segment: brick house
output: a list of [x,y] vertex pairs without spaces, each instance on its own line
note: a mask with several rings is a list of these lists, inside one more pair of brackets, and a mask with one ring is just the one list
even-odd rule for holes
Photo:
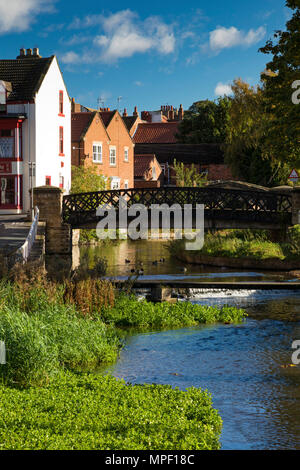
[[21,49],[18,57],[13,60],[0,60],[0,214],[12,213],[17,214],[29,212],[32,204],[29,190],[37,186],[50,185],[59,186],[68,194],[71,183],[71,108],[70,99],[56,57],[42,58],[37,48],[33,49]]
[[139,125],[133,137],[135,144],[135,154],[136,158],[142,155],[154,154],[160,164],[164,177],[164,184],[176,185],[175,173],[173,169],[173,163],[175,159],[178,162],[182,162],[188,167],[194,166],[200,173],[206,173],[209,181],[224,181],[233,179],[230,169],[224,162],[224,154],[219,144],[181,144],[177,143],[176,134],[178,130],[178,122],[161,122],[155,123],[143,123]]
[[111,111],[108,109],[100,109],[99,111],[87,112],[73,112],[71,120],[72,136],[72,165],[81,166],[87,166],[92,165],[96,167],[99,175],[101,174],[109,180],[110,189],[123,189],[132,188],[134,183],[134,145],[127,128],[121,116],[118,111]]
[[134,188],[144,188],[149,187],[153,188],[156,187],[160,187],[163,180],[163,175],[161,167],[156,158],[154,154],[152,155],[135,155],[134,176]]

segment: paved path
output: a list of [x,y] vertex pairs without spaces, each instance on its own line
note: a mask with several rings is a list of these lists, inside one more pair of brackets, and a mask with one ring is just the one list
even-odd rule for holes
[[23,245],[28,235],[31,226],[31,222],[26,221],[26,217],[22,216],[0,216],[0,253],[7,255]]

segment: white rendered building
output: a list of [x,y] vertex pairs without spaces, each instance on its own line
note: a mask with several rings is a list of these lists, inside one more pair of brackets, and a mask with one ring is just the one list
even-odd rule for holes
[[71,186],[71,103],[56,57],[42,58],[37,49],[21,49],[20,54],[15,60],[0,60],[0,214],[18,214],[27,213],[31,208],[30,188],[47,185],[61,187],[67,195]]

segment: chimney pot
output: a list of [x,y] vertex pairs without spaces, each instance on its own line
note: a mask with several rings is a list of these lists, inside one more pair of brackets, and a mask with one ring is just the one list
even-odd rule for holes
[[33,49],[33,54],[34,56],[38,56],[38,58],[40,54],[39,53],[39,47],[38,49],[37,47]]
[[25,52],[26,52],[24,48],[21,48],[20,51],[20,57],[23,56],[25,56]]
[[32,56],[32,49],[30,48],[28,49],[27,50],[27,56]]

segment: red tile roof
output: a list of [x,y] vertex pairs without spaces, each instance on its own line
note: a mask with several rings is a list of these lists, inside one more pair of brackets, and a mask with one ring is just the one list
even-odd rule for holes
[[95,112],[89,113],[91,112],[85,113],[87,112],[81,112],[79,113],[72,113],[71,118],[71,133],[72,135],[71,140],[77,142],[75,141],[80,141],[84,136],[90,125],[96,113]]
[[133,137],[134,142],[138,144],[143,143],[176,143],[177,141],[175,135],[178,131],[178,122],[173,123],[167,122],[169,123],[151,123],[139,124],[136,132]]
[[156,156],[153,154],[151,155],[135,155],[134,160],[134,176],[135,178],[139,177],[143,177],[147,171],[151,170],[151,164]]

